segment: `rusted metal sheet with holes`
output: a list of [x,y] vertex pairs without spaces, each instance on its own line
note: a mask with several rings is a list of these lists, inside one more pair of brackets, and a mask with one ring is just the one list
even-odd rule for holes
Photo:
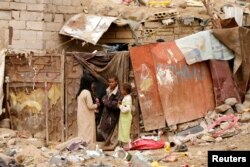
[[7,84],[7,109],[11,111],[10,119],[11,119],[13,129],[29,131],[34,137],[46,139],[49,141],[64,141],[64,74],[64,55],[53,55],[37,56],[30,54],[25,55],[11,54],[6,57],[6,74],[9,78],[9,82]]
[[152,55],[151,54],[149,45],[146,45],[138,47],[134,47],[130,49],[130,55],[133,68],[134,72],[137,89],[142,116],[144,124],[145,130],[151,130],[160,128],[165,127],[165,121],[164,114],[161,103],[160,98],[157,87],[157,82],[155,73],[155,69]]
[[[206,114],[208,110],[214,108],[214,100],[211,77],[207,63],[197,63],[191,66],[187,65],[183,56],[173,41],[168,43],[159,43],[136,47],[131,49],[131,58],[135,73],[138,89],[140,89],[140,85],[146,80],[141,76],[151,76],[151,78],[155,78],[154,84],[147,89],[155,94],[149,94],[147,98],[153,100],[156,96],[160,97],[160,103],[164,112],[165,118],[168,125],[172,125],[189,121],[202,117]],[[150,114],[142,107],[141,109],[144,114],[143,120],[151,120],[155,122],[161,122],[162,118],[155,117],[151,113],[158,112],[154,102]],[[143,74],[143,70],[147,69],[150,73]],[[143,102],[141,96],[139,96],[141,102]],[[146,64],[146,68],[142,66]],[[138,90],[139,93],[141,90]]]

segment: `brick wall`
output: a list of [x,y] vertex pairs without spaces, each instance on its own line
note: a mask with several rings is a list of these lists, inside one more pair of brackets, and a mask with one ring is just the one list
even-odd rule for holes
[[56,47],[62,42],[58,33],[64,22],[70,17],[74,14],[82,11],[81,0],[1,0],[0,5],[0,48],[8,47],[16,49],[38,50],[42,50]]
[[[7,47],[18,49],[38,50],[43,51],[49,49],[53,49],[60,46],[60,45],[71,38],[67,37],[61,36],[58,33],[63,24],[73,15],[77,13],[83,12],[85,7],[83,3],[84,0],[0,0],[0,48]],[[129,26],[119,27],[113,24],[98,42],[100,43],[133,43],[138,42],[142,44],[151,43],[160,38],[164,39],[165,41],[169,41],[200,31],[201,28],[197,20],[189,26],[186,26],[179,22],[168,26],[164,25],[159,21],[146,22],[142,24],[139,29],[133,33],[130,30]],[[72,42],[72,43],[59,48],[61,49],[80,51],[82,48],[81,43]],[[250,17],[248,16],[245,22],[249,24]],[[209,30],[212,26],[210,25],[204,28]],[[89,7],[89,13],[92,13],[91,9]],[[71,47],[77,45],[77,47]]]
[[212,25],[210,24],[205,27],[201,27],[198,20],[196,20],[190,25],[185,25],[180,22],[176,22],[175,24],[169,25],[164,25],[159,21],[146,22],[141,25],[139,29],[133,33],[132,32],[129,27],[130,26],[119,27],[113,24],[109,29],[102,37],[99,42],[100,43],[135,43],[137,42],[141,44],[146,44],[156,42],[156,40],[160,38],[165,40],[166,41],[172,41],[179,38],[198,32],[204,29],[204,30],[211,29]]
[[42,0],[2,0],[0,3],[0,28],[4,29],[5,35],[4,33],[4,38],[1,39],[2,43],[1,47],[8,47],[20,49],[41,50],[43,49],[44,45],[42,38],[42,32],[44,27],[43,14],[43,10],[45,9],[45,5]]

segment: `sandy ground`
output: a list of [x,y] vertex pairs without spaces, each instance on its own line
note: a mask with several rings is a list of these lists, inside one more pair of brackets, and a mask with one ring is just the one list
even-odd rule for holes
[[[207,167],[207,158],[208,150],[250,150],[250,145],[249,141],[250,137],[250,123],[240,124],[240,133],[236,135],[229,138],[225,138],[219,142],[204,142],[200,143],[194,141],[185,143],[188,147],[187,156],[179,155],[177,161],[173,162],[167,162],[159,161],[159,167],[182,167],[182,165],[189,165],[189,167]],[[34,139],[24,139],[15,137],[15,131],[3,129],[0,129],[0,145],[1,143],[0,153],[6,154],[12,149],[16,150],[17,154],[15,155],[15,159],[20,162],[25,166],[37,166],[41,167],[50,166],[49,163],[53,155],[58,155],[58,151],[54,150],[53,147],[44,147],[42,142],[38,140]],[[122,167],[129,166],[129,162],[121,159],[110,156],[108,156],[101,158],[94,158],[86,160],[80,163],[76,164],[66,165],[69,166],[87,166],[96,167],[101,164],[107,167]],[[166,153],[163,148],[156,150],[150,150],[142,151],[142,154],[147,153],[145,157],[153,160],[157,160],[163,157]],[[67,154],[71,156],[76,157],[83,155],[83,152],[68,152]],[[138,152],[136,151],[128,151],[132,156]],[[108,151],[110,152],[105,152],[106,154],[113,155],[114,151]]]

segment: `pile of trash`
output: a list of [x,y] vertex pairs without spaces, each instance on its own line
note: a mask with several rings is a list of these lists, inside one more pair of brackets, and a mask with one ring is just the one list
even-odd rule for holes
[[225,100],[224,104],[216,107],[213,111],[209,111],[206,116],[202,119],[200,119],[190,123],[185,123],[184,125],[192,125],[179,132],[177,132],[179,128],[178,127],[183,125],[178,125],[175,129],[175,134],[170,135],[169,140],[178,143],[184,143],[190,141],[200,145],[215,142],[221,142],[225,138],[231,137],[241,133],[244,123],[248,123],[250,120],[250,89],[245,96],[245,99],[243,103],[239,103],[235,98],[229,98]]
[[81,138],[77,137],[63,143],[57,144],[51,144],[46,147],[44,141],[32,137],[28,132],[22,131],[15,131],[8,129],[0,128],[0,166],[6,166],[8,165],[13,167],[32,166],[71,166],[106,167],[119,166],[142,167],[163,167],[162,164],[176,162],[183,157],[189,158],[189,145],[207,145],[218,142],[222,142],[226,138],[245,133],[246,134],[250,133],[249,127],[250,115],[250,89],[245,96],[245,101],[239,104],[236,98],[229,98],[225,100],[224,104],[216,107],[213,111],[209,111],[204,118],[170,127],[165,133],[161,130],[150,136],[143,134],[138,138],[125,147],[116,147],[114,151],[110,152],[104,152],[98,145],[92,150],[88,148],[86,142]]

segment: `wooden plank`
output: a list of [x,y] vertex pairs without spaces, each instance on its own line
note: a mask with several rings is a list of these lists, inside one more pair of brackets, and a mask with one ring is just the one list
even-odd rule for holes
[[45,84],[45,109],[44,107],[45,113],[45,123],[46,127],[45,125],[46,129],[45,128],[46,136],[46,145],[48,145],[49,141],[49,133],[48,118],[48,109],[49,111],[48,104],[48,87],[46,82]]
[[64,51],[61,57],[61,110],[63,113],[61,121],[62,131],[61,141],[64,141],[65,138],[64,133],[64,115],[68,113],[65,113],[65,110],[63,110],[67,107],[64,107],[64,68],[65,60],[65,56]]
[[7,111],[9,116],[10,122],[10,128],[13,129],[13,123],[12,116],[10,112],[10,106],[9,102],[10,104],[9,97],[9,83],[6,83],[6,100],[7,104],[6,102]]

